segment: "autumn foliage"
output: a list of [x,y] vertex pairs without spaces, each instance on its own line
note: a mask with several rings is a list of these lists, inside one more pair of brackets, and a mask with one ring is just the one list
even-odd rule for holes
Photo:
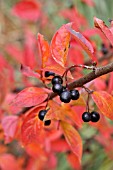
[[[57,29],[55,23],[53,23],[43,8],[46,3],[35,0],[22,0],[15,3],[10,10],[10,14],[16,21],[21,23],[21,33],[20,40],[16,43],[8,41],[4,43],[3,48],[0,53],[0,122],[0,170],[53,170],[58,168],[59,160],[58,155],[63,153],[71,169],[80,170],[87,168],[82,159],[85,154],[92,154],[92,152],[89,148],[92,140],[102,147],[111,161],[113,158],[113,150],[112,148],[113,140],[112,136],[113,132],[113,127],[112,123],[113,119],[113,69],[108,64],[112,63],[113,49],[113,21],[110,21],[110,26],[107,26],[104,21],[96,17],[92,18],[92,22],[94,22],[94,27],[90,28],[88,21],[84,15],[82,15],[74,4],[64,9],[61,9],[57,15],[63,18],[65,22]],[[72,100],[68,103],[61,102],[58,94],[52,91],[52,85],[51,81],[53,76],[45,77],[45,71],[50,71],[57,75],[61,76],[63,80],[63,86],[69,90],[76,89],[80,92],[80,96],[78,100]],[[86,111],[97,111],[100,116],[99,122],[91,122],[85,123],[82,119],[82,114]],[[97,132],[90,139],[84,138],[82,132],[85,126],[92,129]],[[96,4],[91,0],[80,0],[84,5],[93,8]],[[38,115],[41,110],[48,110],[42,122]],[[104,49],[98,47],[95,37],[97,35],[100,42],[99,46],[103,45]],[[44,122],[51,119],[51,123],[49,126],[45,126]],[[97,74],[99,67],[102,67],[101,72],[101,77]],[[48,33],[52,31],[50,38]],[[96,77],[92,78],[92,74]]]

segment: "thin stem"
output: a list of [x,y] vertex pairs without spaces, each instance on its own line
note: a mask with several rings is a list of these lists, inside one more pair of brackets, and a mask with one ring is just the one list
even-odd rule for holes
[[88,66],[80,64],[78,65],[73,65],[65,70],[65,71],[62,76],[62,78],[65,76],[66,87],[68,88],[67,77],[68,71],[69,71],[74,68],[78,67],[88,69],[95,71],[96,67],[94,66]]
[[90,94],[88,92],[88,95],[86,105],[86,111],[89,112],[89,100]]
[[87,93],[88,95],[86,105],[86,111],[89,112],[89,101],[90,95],[93,91],[84,86],[83,87]]
[[69,71],[73,68],[79,67],[82,68],[93,70],[95,70],[95,66],[90,66],[79,64],[77,65],[72,65],[71,67],[67,68],[65,72],[64,72],[62,76],[63,78],[66,74],[67,76],[68,71]]

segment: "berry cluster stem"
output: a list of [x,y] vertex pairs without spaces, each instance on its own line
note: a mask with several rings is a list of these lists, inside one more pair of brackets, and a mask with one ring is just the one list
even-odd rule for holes
[[65,76],[66,87],[68,88],[67,77],[67,75],[68,71],[69,71],[74,68],[78,67],[87,69],[91,70],[95,70],[95,66],[90,66],[79,64],[75,64],[77,65],[73,65],[66,69],[62,76],[62,78]]
[[83,87],[87,93],[88,95],[86,103],[86,111],[89,112],[89,103],[90,95],[93,91],[89,89],[84,86]]

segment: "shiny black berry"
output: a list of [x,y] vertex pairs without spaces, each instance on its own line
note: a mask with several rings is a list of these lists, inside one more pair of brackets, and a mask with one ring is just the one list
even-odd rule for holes
[[82,115],[82,120],[85,122],[89,122],[91,119],[91,114],[88,112],[84,112]]
[[62,92],[63,88],[64,87],[60,84],[57,83],[53,85],[52,89],[54,93],[56,93],[60,94]]
[[45,114],[46,116],[47,110],[40,110],[39,114],[38,115],[39,119],[42,121],[43,121]]
[[54,76],[55,76],[55,73],[50,71],[45,71],[45,77]]
[[56,83],[61,84],[63,83],[63,80],[61,76],[54,76],[52,79],[52,84],[58,84]]
[[69,103],[71,99],[71,95],[70,91],[67,90],[63,91],[60,95],[60,100],[65,103]]
[[70,90],[71,95],[71,99],[74,100],[75,100],[79,99],[80,95],[78,90],[72,89],[74,90]]
[[95,111],[94,111],[92,112],[91,113],[91,120],[92,122],[96,122],[99,121],[100,117],[99,113]]
[[44,123],[45,126],[49,126],[51,124],[51,120],[46,120]]

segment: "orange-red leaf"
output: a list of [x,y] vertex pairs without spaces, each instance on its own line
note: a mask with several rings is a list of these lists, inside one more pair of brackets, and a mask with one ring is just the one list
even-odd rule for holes
[[92,61],[97,61],[96,57],[94,55],[94,50],[92,44],[79,32],[77,32],[70,27],[69,25],[65,25],[65,28],[73,35],[75,39],[82,47],[90,57],[91,57]]
[[22,141],[24,145],[27,145],[32,143],[36,143],[43,142],[43,138],[44,132],[42,126],[43,128],[43,122],[40,121],[38,117],[38,115],[39,111],[44,109],[44,107],[37,107],[31,111],[28,111],[30,112],[26,115],[22,125],[21,130]]
[[46,65],[47,60],[48,62],[48,58],[50,55],[50,50],[48,42],[44,39],[44,36],[39,33],[38,34],[37,38],[38,40],[38,44],[41,55],[42,63],[42,67],[43,69]]
[[94,23],[95,27],[96,27],[101,30],[104,34],[109,40],[112,45],[113,45],[113,35],[110,29],[105,25],[104,21],[102,21],[102,20],[95,17],[94,18]]
[[[71,35],[69,31],[65,28],[65,26],[64,24],[55,34],[53,37],[52,41],[51,42],[51,50],[52,56],[57,63],[64,67],[65,67],[66,64],[68,51],[70,39],[70,35]],[[72,26],[71,25],[71,23],[69,23],[65,25]]]
[[82,154],[82,140],[79,134],[73,126],[65,122],[61,121],[61,126],[65,137],[67,141],[67,142],[72,150],[72,151],[77,157],[79,161],[80,162],[81,162]]
[[13,100],[11,104],[16,107],[27,107],[34,106],[40,104],[46,99],[48,95],[47,94],[44,90],[45,89],[34,87],[30,87],[26,88],[16,95],[15,99]]
[[93,91],[92,97],[94,101],[100,110],[102,114],[103,114],[110,119],[113,120],[113,97],[111,95],[104,91],[95,91],[94,93]]

